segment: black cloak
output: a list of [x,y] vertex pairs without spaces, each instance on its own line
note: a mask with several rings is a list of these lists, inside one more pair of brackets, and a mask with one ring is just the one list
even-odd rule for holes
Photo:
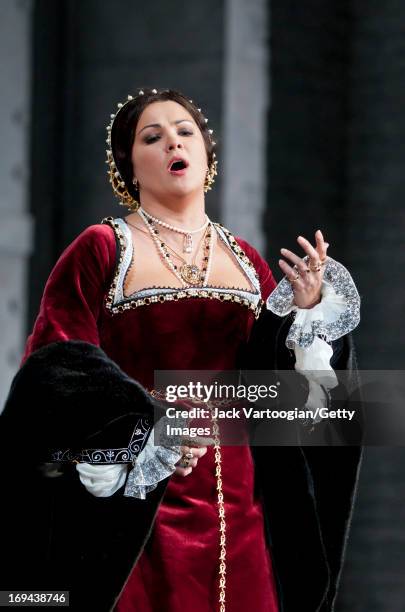
[[[111,612],[150,534],[169,479],[162,480],[145,500],[125,497],[121,488],[111,497],[93,497],[80,482],[74,464],[66,462],[52,472],[43,468],[53,447],[77,450],[91,446],[115,448],[139,422],[149,423],[157,404],[138,383],[130,378],[99,348],[87,342],[73,340],[50,344],[32,353],[15,377],[0,420],[1,484],[3,495],[0,532],[2,549],[1,590],[70,590],[70,610]],[[357,488],[362,446],[358,445],[335,447],[287,446],[252,446],[255,468],[255,487],[262,498],[267,537],[276,577],[281,612],[333,612]],[[243,369],[292,369],[294,362],[293,354],[284,346],[289,319],[281,319],[264,309],[255,324],[248,344],[241,355],[240,364]],[[352,338],[348,335],[333,343],[332,366],[356,376],[356,361]],[[263,338],[277,338],[273,354]]]

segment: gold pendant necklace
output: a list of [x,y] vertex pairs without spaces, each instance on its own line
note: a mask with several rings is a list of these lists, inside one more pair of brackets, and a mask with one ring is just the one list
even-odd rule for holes
[[188,264],[186,263],[181,266],[180,271],[181,276],[183,280],[190,284],[194,285],[201,284],[202,280],[202,275],[200,270],[197,265],[193,264]]
[[[164,263],[171,269],[174,274],[183,284],[193,285],[204,284],[208,277],[211,263],[212,249],[212,230],[211,223],[208,218],[207,228],[203,238],[204,242],[203,251],[203,262],[202,271],[195,263],[196,253],[191,264],[189,264],[181,257],[158,236],[159,232],[155,226],[153,220],[145,216],[141,208],[136,211],[144,222],[161,256]],[[169,251],[170,248],[183,263],[179,270],[172,260]]]
[[181,277],[187,284],[198,285],[203,283],[207,264],[209,258],[211,231],[210,226],[206,231],[201,240],[204,240],[204,248],[203,268],[202,270],[195,264],[195,260],[198,249],[197,250],[193,262],[189,264],[186,260],[177,253],[171,246],[166,243],[161,243],[165,249],[169,249],[183,264],[178,268],[175,266],[179,271]]

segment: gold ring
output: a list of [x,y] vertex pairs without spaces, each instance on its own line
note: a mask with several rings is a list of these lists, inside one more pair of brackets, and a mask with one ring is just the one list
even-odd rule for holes
[[289,279],[290,281],[290,283],[292,283],[296,281],[300,278],[300,274],[297,274],[295,278],[291,279]]
[[190,462],[190,458],[186,455],[183,455],[180,462],[180,466],[183,467],[188,467]]

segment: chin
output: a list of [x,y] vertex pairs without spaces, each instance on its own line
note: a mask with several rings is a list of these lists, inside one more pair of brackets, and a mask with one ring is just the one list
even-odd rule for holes
[[203,186],[199,185],[201,184],[196,185],[192,185],[188,184],[189,185],[180,185],[174,186],[169,190],[171,195],[177,197],[185,197],[197,194],[198,192],[203,191]]

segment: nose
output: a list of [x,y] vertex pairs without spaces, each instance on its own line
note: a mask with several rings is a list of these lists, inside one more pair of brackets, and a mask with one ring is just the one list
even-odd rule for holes
[[171,143],[168,145],[168,149],[169,151],[173,150],[177,148],[182,149],[183,147],[182,143],[180,142],[176,143]]
[[181,142],[179,138],[176,133],[176,135],[170,135],[167,140],[167,149],[168,151],[172,151],[178,148],[178,149],[182,149],[183,148],[183,144]]

